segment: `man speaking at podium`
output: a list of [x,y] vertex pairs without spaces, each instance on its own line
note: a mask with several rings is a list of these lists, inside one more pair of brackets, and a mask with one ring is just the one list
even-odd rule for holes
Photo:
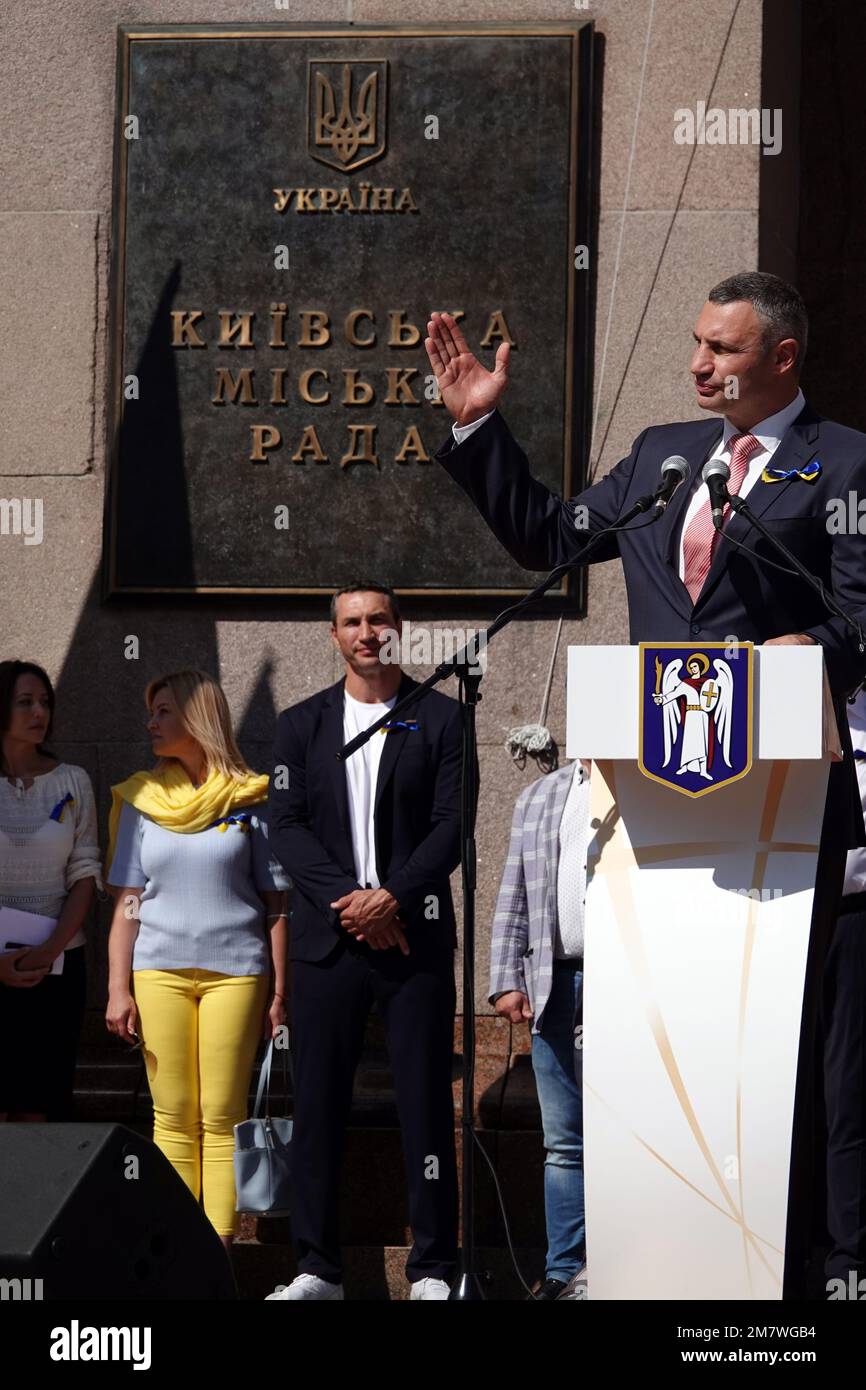
[[802,1296],[808,1252],[812,1177],[809,1160],[817,998],[826,945],[841,893],[846,850],[866,842],[843,698],[862,683],[866,667],[855,633],[794,572],[773,567],[784,562],[749,522],[726,507],[721,531],[714,526],[709,490],[700,477],[705,462],[718,458],[730,467],[729,492],[747,497],[750,509],[821,580],[840,606],[866,627],[866,563],[862,537],[827,524],[850,493],[866,498],[866,435],[820,417],[807,403],[798,385],[807,343],[807,315],[800,293],[777,276],[744,271],[713,287],[695,323],[691,370],[698,406],[710,418],[648,427],[634,441],[631,452],[604,477],[572,500],[561,500],[530,474],[527,459],[497,408],[507,382],[509,344],[500,344],[491,373],[470,353],[456,320],[448,314],[432,313],[425,344],[444,403],[454,418],[452,434],[435,457],[474,503],[499,541],[527,569],[546,571],[577,556],[591,535],[614,524],[641,495],[656,493],[666,458],[685,458],[691,471],[655,524],[612,534],[592,556],[593,562],[621,558],[628,597],[630,641],[736,640],[765,644],[821,644],[845,756],[831,768],[820,851],[801,1040],[790,1189],[785,1296]]

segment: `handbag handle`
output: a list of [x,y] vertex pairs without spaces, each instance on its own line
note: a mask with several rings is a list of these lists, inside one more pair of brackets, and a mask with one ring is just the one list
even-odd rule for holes
[[[264,1096],[267,1114],[270,1114],[270,1082],[272,1062],[274,1050],[274,1041],[271,1037],[261,1067],[259,1077],[252,1118],[260,1118],[260,1108]],[[294,1078],[290,1055],[290,1049],[288,1047],[279,1049],[283,1056],[284,1083],[290,1076],[294,1087]]]

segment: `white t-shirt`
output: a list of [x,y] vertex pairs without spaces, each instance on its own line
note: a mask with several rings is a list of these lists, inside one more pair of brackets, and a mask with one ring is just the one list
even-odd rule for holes
[[[345,762],[350,819],[356,876],[361,886],[381,887],[377,872],[375,842],[375,795],[379,766],[386,736],[378,731]],[[348,742],[373,724],[396,704],[396,695],[385,702],[361,703],[344,690],[344,740]]]
[[587,869],[586,856],[589,821],[589,780],[585,775],[580,762],[576,760],[571,786],[563,809],[559,832],[559,861],[557,879],[557,918],[554,951],[556,960],[582,956],[584,952],[584,927]]
[[[866,690],[861,690],[853,705],[848,706],[848,717],[855,754],[859,753],[855,764],[857,772],[861,797],[866,807],[866,734]],[[843,892],[848,896],[866,891],[866,848],[848,850]]]

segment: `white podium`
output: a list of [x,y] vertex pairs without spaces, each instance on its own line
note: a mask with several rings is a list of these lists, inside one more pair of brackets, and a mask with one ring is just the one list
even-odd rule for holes
[[788,1181],[800,1022],[817,856],[835,722],[827,718],[822,653],[816,646],[755,648],[753,764],[746,776],[705,796],[690,798],[643,775],[638,767],[639,648],[571,646],[568,655],[568,757],[593,759],[587,898],[583,1030],[584,1148],[589,1299],[780,1299],[782,1291]]

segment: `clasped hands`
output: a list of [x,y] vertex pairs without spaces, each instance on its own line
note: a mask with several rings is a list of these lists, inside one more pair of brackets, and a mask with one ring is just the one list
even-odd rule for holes
[[44,951],[43,947],[22,947],[0,953],[0,984],[18,988],[30,988],[41,983],[50,971],[54,956]]
[[404,925],[397,916],[400,904],[385,888],[372,889],[355,889],[329,905],[340,914],[340,925],[357,940],[366,943],[374,950],[388,949],[396,945],[405,956],[410,952],[404,933]]

